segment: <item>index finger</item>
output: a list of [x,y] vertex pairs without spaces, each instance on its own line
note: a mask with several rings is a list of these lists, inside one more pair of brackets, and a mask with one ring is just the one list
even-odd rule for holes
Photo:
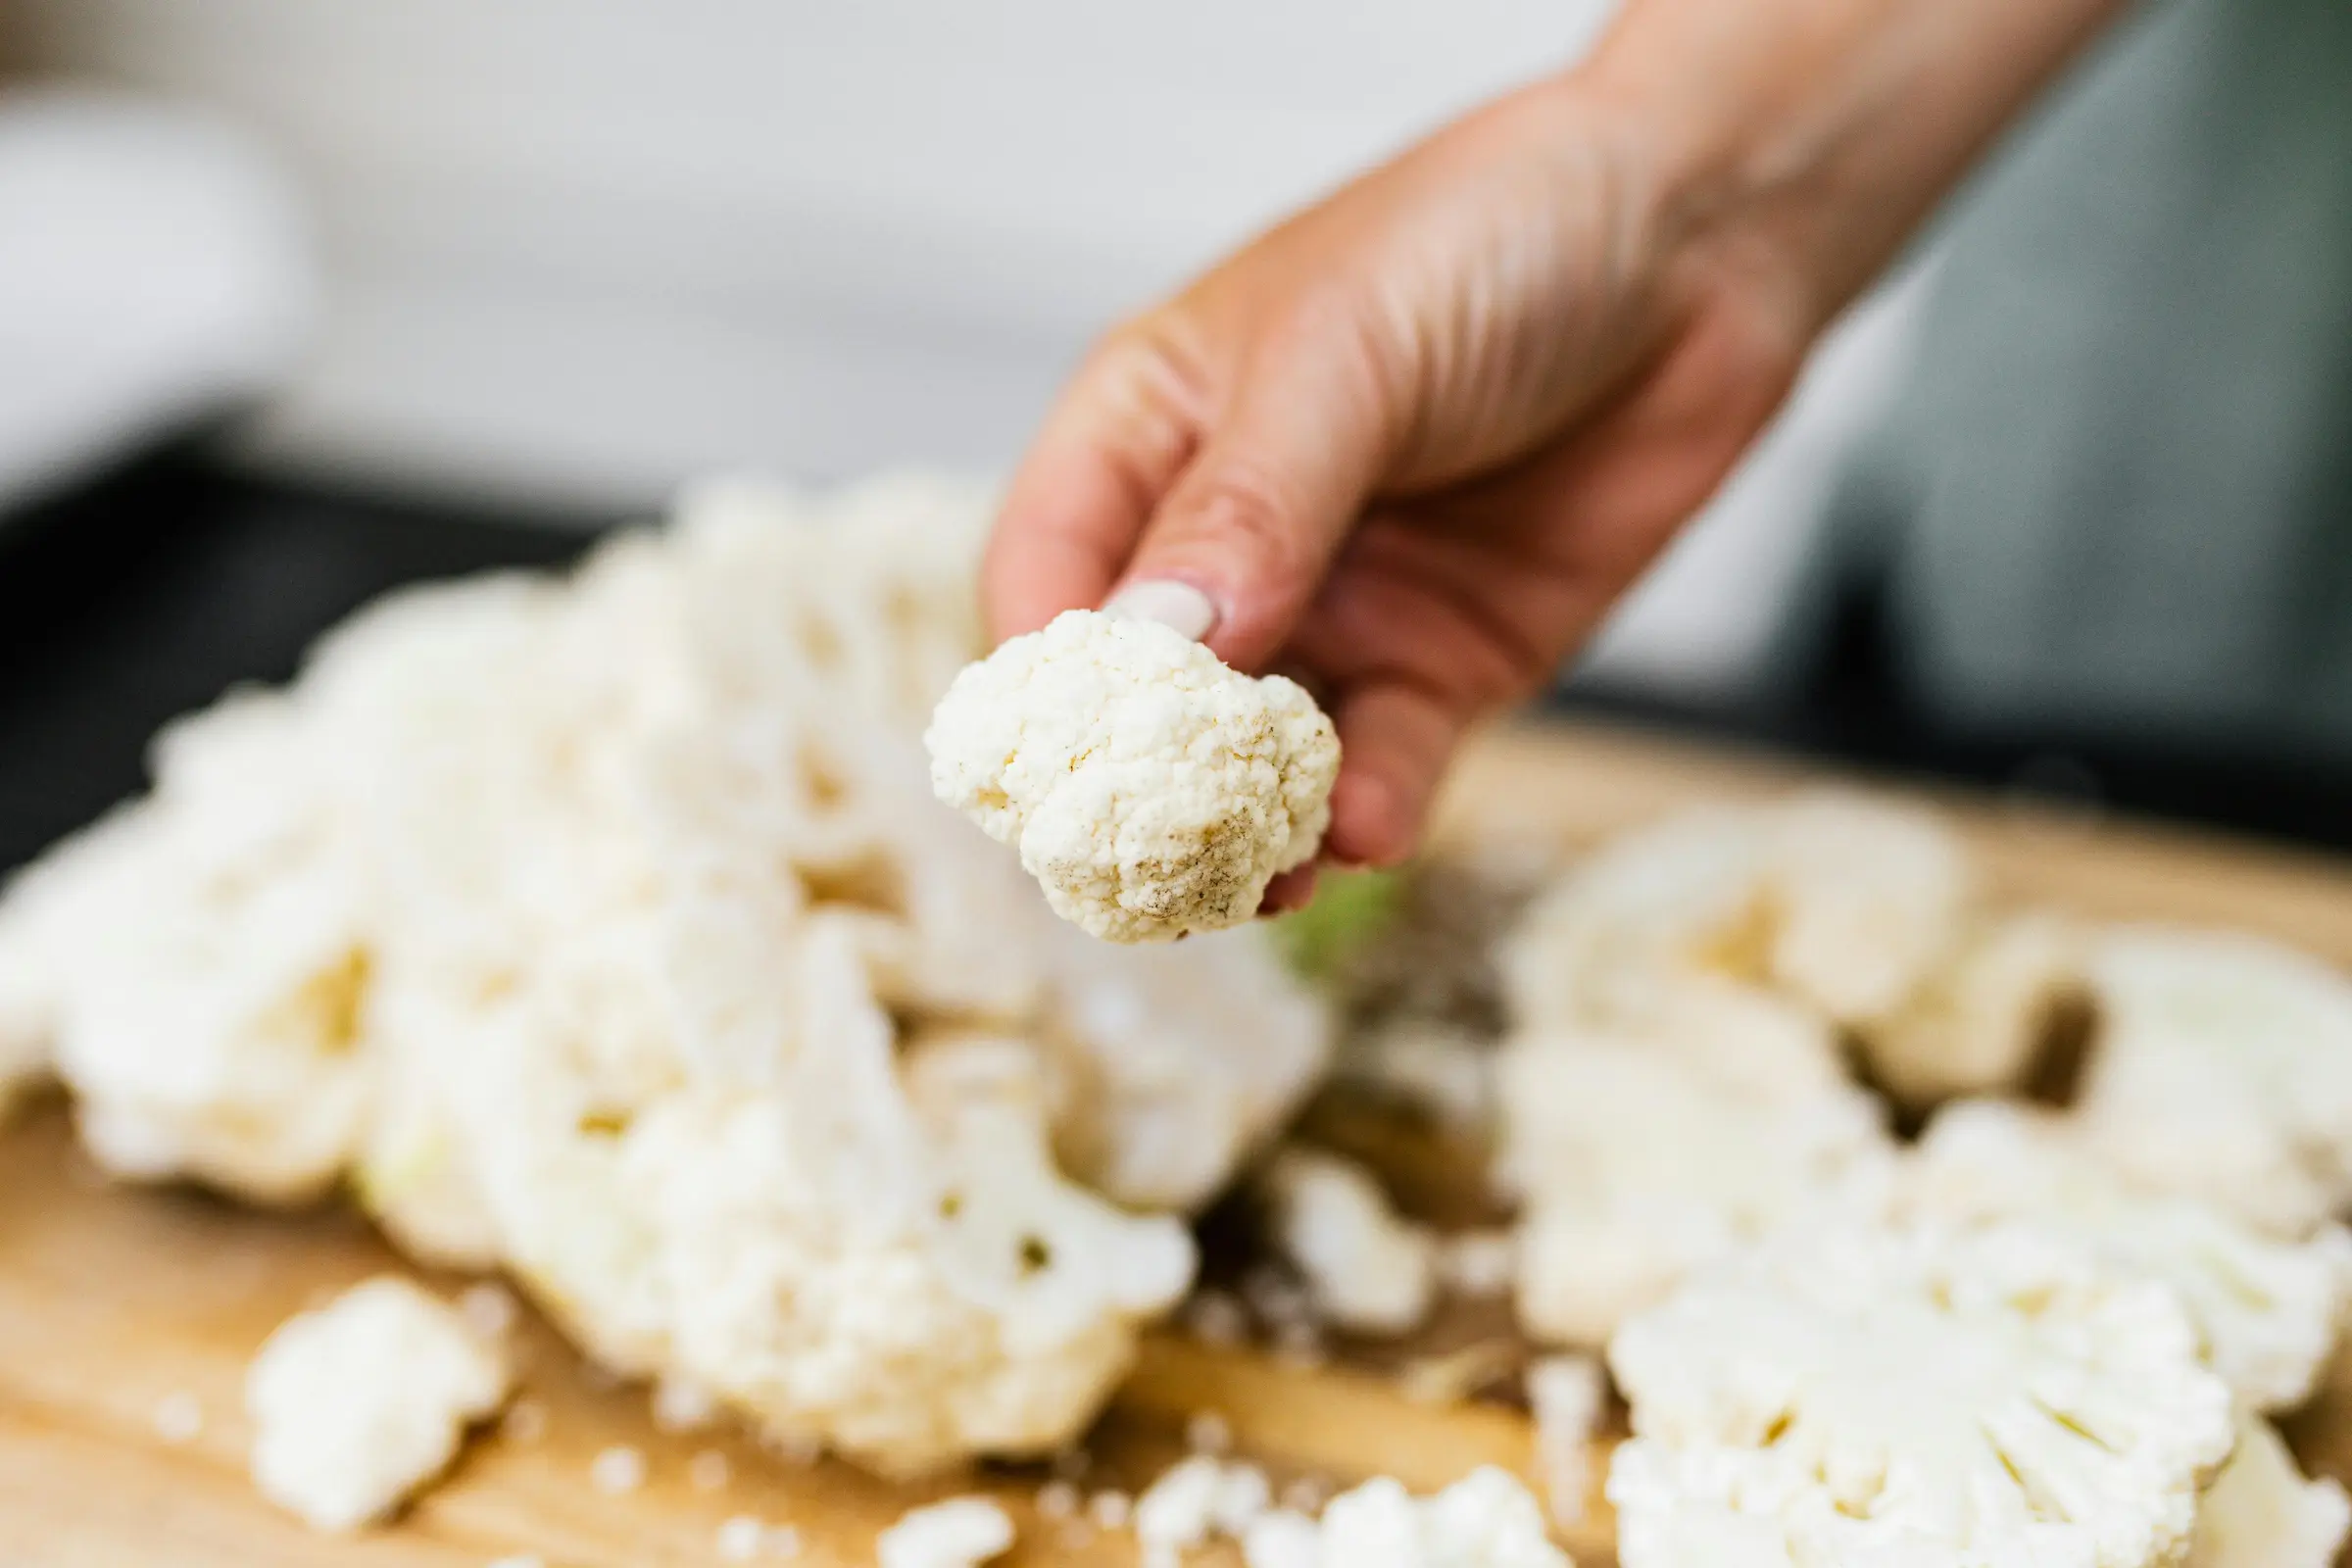
[[991,631],[999,640],[1036,630],[1066,610],[1099,607],[1124,569],[1155,510],[1193,454],[1200,430],[1193,401],[1168,364],[1147,347],[1117,340],[1098,352],[1056,403],[1012,479],[988,546],[982,568],[983,605]]

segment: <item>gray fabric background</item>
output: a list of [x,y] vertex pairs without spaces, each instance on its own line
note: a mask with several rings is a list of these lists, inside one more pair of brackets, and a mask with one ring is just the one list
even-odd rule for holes
[[1815,583],[1867,562],[1884,567],[1908,676],[1938,721],[1965,728],[2088,731],[2200,746],[2245,745],[2352,759],[2352,0],[2174,0],[2149,7],[2083,68],[1953,210],[1947,266],[1927,321],[1912,388],[1855,463]]

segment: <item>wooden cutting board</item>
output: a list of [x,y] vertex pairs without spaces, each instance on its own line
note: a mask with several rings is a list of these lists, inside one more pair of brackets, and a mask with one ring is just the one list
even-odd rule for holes
[[[394,1525],[348,1542],[322,1540],[262,1503],[245,1478],[241,1378],[252,1350],[284,1316],[398,1259],[349,1212],[259,1216],[192,1192],[109,1188],[74,1150],[63,1109],[50,1106],[0,1138],[0,1568],[116,1568],[149,1563],[220,1568],[326,1564],[473,1568],[509,1554],[535,1554],[550,1568],[636,1568],[717,1563],[720,1523],[743,1513],[798,1528],[812,1568],[870,1563],[873,1534],[917,1500],[973,1489],[1000,1494],[1023,1524],[1012,1564],[1131,1564],[1134,1547],[1124,1535],[1073,1545],[1030,1507],[1043,1470],[1001,1470],[922,1489],[892,1488],[832,1464],[800,1469],[728,1435],[657,1431],[642,1390],[613,1388],[591,1373],[540,1323],[524,1325],[524,1391],[549,1416],[536,1442],[491,1434],[469,1447],[453,1475]],[[1344,1483],[1386,1472],[1427,1490],[1485,1462],[1527,1471],[1533,1447],[1526,1418],[1502,1404],[1427,1405],[1407,1399],[1374,1364],[1397,1359],[1394,1348],[1311,1369],[1282,1365],[1261,1351],[1205,1348],[1171,1333],[1149,1343],[1138,1371],[1090,1443],[1089,1487],[1140,1487],[1181,1451],[1185,1422],[1201,1409],[1223,1415],[1244,1450],[1277,1473]],[[2098,915],[2214,921],[2271,933],[2352,963],[2352,866],[2155,828],[2013,808],[1978,798],[1949,803],[2005,893]],[[1472,755],[1450,793],[1443,836],[1453,842],[1579,844],[1686,803],[1754,796],[1805,778],[1788,765],[1595,729],[1493,738]],[[2352,1480],[2352,1374],[2289,1427],[2308,1463]],[[615,1444],[639,1448],[649,1463],[642,1490],[611,1496],[589,1485],[593,1456]],[[1605,1506],[1568,1542],[1586,1568],[1612,1562]],[[729,1483],[704,1492],[689,1479],[692,1456],[713,1447],[730,1458]],[[204,1418],[196,1434],[171,1442],[158,1429],[158,1409],[192,1402]],[[1446,1348],[1494,1330],[1455,1313],[1423,1348]]]

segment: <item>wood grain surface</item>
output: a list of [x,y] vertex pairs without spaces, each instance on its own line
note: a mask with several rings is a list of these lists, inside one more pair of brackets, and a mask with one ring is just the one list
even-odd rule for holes
[[[720,1523],[744,1513],[799,1529],[810,1568],[870,1564],[873,1535],[916,1500],[974,1489],[1001,1494],[1022,1525],[1013,1564],[1131,1564],[1133,1544],[1121,1534],[1077,1543],[1031,1508],[1043,1468],[990,1470],[917,1490],[887,1486],[833,1463],[800,1468],[727,1433],[668,1434],[655,1428],[643,1389],[611,1386],[526,1314],[522,1391],[548,1412],[544,1435],[531,1442],[492,1431],[470,1445],[452,1475],[392,1525],[344,1542],[322,1539],[262,1502],[246,1479],[241,1382],[249,1355],[284,1316],[398,1260],[362,1221],[344,1210],[260,1215],[189,1191],[113,1188],[74,1150],[65,1109],[52,1103],[0,1135],[0,1568],[270,1568],[293,1564],[389,1568],[477,1568],[505,1555],[531,1554],[551,1568],[636,1568],[717,1563]],[[1526,1471],[1533,1445],[1526,1417],[1505,1403],[1416,1404],[1379,1368],[1495,1332],[1455,1312],[1413,1347],[1363,1348],[1317,1368],[1284,1365],[1259,1350],[1207,1348],[1169,1332],[1149,1342],[1136,1374],[1089,1443],[1089,1488],[1138,1488],[1179,1453],[1190,1416],[1214,1409],[1232,1425],[1239,1447],[1277,1475],[1346,1483],[1382,1472],[1430,1489],[1487,1462]],[[2352,963],[2352,866],[2170,831],[1959,799],[1948,802],[2005,893],[2093,914],[2223,922],[2271,933]],[[1575,845],[1681,805],[1775,790],[1807,777],[1785,764],[1596,729],[1490,738],[1470,757],[1449,797],[1441,837],[1453,843]],[[2352,1380],[2288,1425],[2308,1463],[2352,1480]],[[614,1444],[640,1448],[649,1464],[643,1489],[612,1496],[589,1485],[593,1456]],[[1568,1543],[1585,1568],[1611,1563],[1609,1521],[1599,1504]],[[192,1398],[204,1417],[194,1437],[172,1442],[157,1430],[158,1407]],[[710,1448],[729,1456],[731,1481],[711,1492],[691,1483],[691,1457]],[[1398,1151],[1424,1186],[1450,1167],[1425,1151]]]

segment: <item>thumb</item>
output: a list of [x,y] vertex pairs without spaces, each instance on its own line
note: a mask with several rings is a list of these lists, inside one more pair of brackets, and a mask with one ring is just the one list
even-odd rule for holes
[[1361,350],[1335,352],[1309,341],[1256,357],[1194,456],[1152,515],[1107,608],[1164,622],[1208,644],[1224,661],[1244,668],[1262,668],[1283,647],[1380,481],[1394,444],[1381,380]]

